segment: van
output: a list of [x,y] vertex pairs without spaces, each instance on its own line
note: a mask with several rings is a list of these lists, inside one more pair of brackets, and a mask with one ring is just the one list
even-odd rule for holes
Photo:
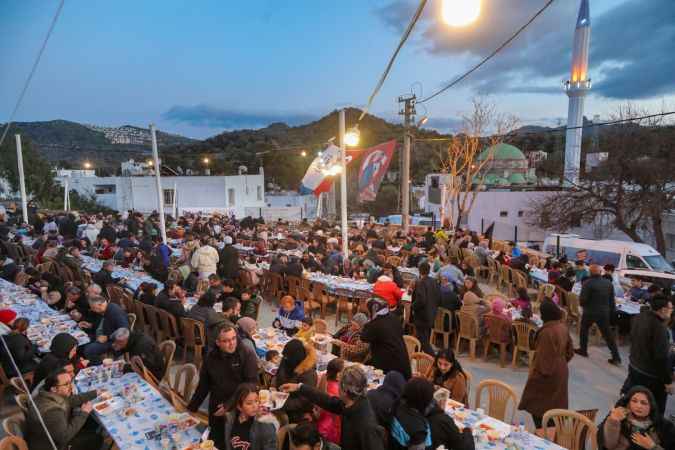
[[618,271],[639,270],[675,274],[673,267],[653,248],[646,244],[627,241],[582,239],[578,235],[564,234],[554,234],[547,237],[544,242],[544,252],[553,255],[559,254],[559,256],[566,255],[569,261],[584,260],[588,263],[592,263],[602,265],[611,264],[615,266]]

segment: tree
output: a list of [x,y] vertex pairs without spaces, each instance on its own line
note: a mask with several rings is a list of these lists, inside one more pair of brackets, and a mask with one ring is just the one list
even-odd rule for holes
[[[446,201],[453,205],[453,210],[456,214],[456,220],[452,216],[441,218],[444,223],[447,218],[451,226],[459,227],[461,220],[469,214],[479,191],[483,189],[486,172],[485,168],[493,160],[494,146],[503,141],[505,135],[515,129],[517,122],[515,117],[497,113],[495,105],[489,102],[483,97],[477,97],[472,100],[473,109],[470,115],[463,116],[463,128],[462,132],[452,137],[445,153],[441,155],[441,171],[450,176],[450,183],[447,187],[447,196]],[[481,159],[479,157],[487,147],[487,152]],[[484,138],[489,133],[493,133],[490,137]]]
[[675,187],[674,183],[675,159],[675,127],[664,125],[661,119],[636,119],[648,115],[646,111],[627,104],[620,107],[611,119],[616,120],[635,119],[609,127],[599,137],[599,150],[608,153],[608,159],[596,169],[582,173],[581,181],[570,188],[551,195],[535,203],[528,220],[532,225],[551,230],[564,231],[585,224],[603,223],[621,231],[635,242],[643,242],[646,236],[653,236],[657,250],[664,255],[666,250],[665,234],[663,228],[663,213],[675,208]]

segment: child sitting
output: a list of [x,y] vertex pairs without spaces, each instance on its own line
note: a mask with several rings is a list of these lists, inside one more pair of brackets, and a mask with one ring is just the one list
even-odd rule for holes
[[309,343],[314,335],[315,333],[315,329],[313,325],[313,321],[311,317],[306,317],[301,320],[300,330],[295,334],[295,337]]
[[278,351],[274,350],[268,350],[265,355],[265,360],[262,364],[264,370],[268,373],[275,375],[277,371],[278,367],[281,362],[281,355]]
[[280,301],[280,307],[276,318],[273,323],[274,327],[285,331],[290,336],[295,335],[301,325],[301,321],[305,318],[303,305],[302,301],[296,301],[291,295],[284,295]]

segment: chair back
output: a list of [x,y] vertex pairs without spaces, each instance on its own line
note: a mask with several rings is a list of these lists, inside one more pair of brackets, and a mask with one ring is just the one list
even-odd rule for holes
[[159,343],[159,349],[163,356],[165,364],[165,370],[162,379],[158,380],[160,381],[164,380],[168,374],[169,368],[173,362],[174,357],[176,349],[176,343],[171,340],[167,340]]
[[419,340],[415,337],[410,335],[404,335],[403,338],[408,354],[409,358],[415,353],[421,351],[421,344]]
[[294,276],[287,276],[288,290],[289,295],[293,296],[296,300],[304,300],[302,297],[302,281],[300,277]]
[[435,359],[430,355],[426,353],[422,352],[416,352],[411,354],[410,358],[412,373],[416,375],[416,376],[425,377],[425,378],[433,371]]
[[133,300],[134,311],[136,316],[136,321],[135,328],[140,331],[145,333],[152,334],[148,332],[148,323],[146,319],[146,313],[144,308],[143,303],[137,300]]
[[445,308],[439,307],[436,314],[433,330],[439,333],[452,333],[454,324],[453,323],[452,311]]
[[477,318],[472,315],[465,312],[459,311],[457,315],[459,322],[459,334],[462,338],[475,339],[479,339],[479,324]]
[[122,305],[127,312],[135,312],[135,306],[133,302],[134,302],[132,295],[128,292],[124,291],[122,296],[121,299]]
[[[563,409],[554,409],[546,412],[543,417],[542,424],[545,431],[550,421],[554,423],[554,435],[551,437],[553,442],[567,449],[572,450],[597,449],[597,440],[596,442],[597,429],[596,425],[587,417],[577,412]],[[591,443],[590,447],[586,445],[586,439],[590,439]]]
[[508,343],[511,339],[511,321],[490,313],[484,316],[484,320],[487,332],[487,336],[490,342],[495,343]]
[[511,269],[511,277],[513,284],[517,290],[522,288],[527,290],[527,276],[523,272],[519,270]]
[[186,403],[190,401],[196,387],[198,376],[198,369],[194,364],[188,363],[178,367],[171,385],[172,390]]
[[28,450],[27,444],[25,440],[19,437],[13,436],[8,436],[0,440],[0,450]]
[[566,297],[568,313],[568,317],[571,319],[578,319],[580,316],[580,309],[579,296],[572,292],[567,292]]
[[137,320],[137,317],[135,313],[127,313],[128,321],[129,325],[129,329],[133,331],[135,327],[135,324]]
[[556,285],[545,283],[540,285],[537,296],[536,301],[537,303],[541,303],[546,297],[551,298],[556,291]]
[[160,308],[156,308],[162,337],[162,340],[169,339],[175,340],[180,338],[180,336],[175,316],[169,312]]
[[537,330],[536,326],[530,323],[526,322],[514,322],[512,326],[513,326],[515,333],[515,343],[516,347],[525,351],[533,351],[531,336],[535,334]]
[[149,384],[158,391],[160,391],[159,382],[156,378],[147,368],[143,362],[140,356],[133,356],[129,361],[131,368],[135,372]]
[[25,420],[24,416],[20,414],[17,414],[6,418],[2,421],[2,425],[4,433],[9,436],[13,436],[23,438],[25,430]]
[[120,306],[123,306],[122,298],[124,295],[124,291],[122,287],[115,285],[106,285],[105,289],[110,302],[114,303]]
[[22,410],[24,414],[28,414],[29,408],[29,401],[28,394],[24,393],[19,394],[15,395],[15,401],[17,405]]
[[[507,384],[495,379],[486,379],[479,383],[476,389],[475,403],[474,408],[481,408],[483,391],[487,392],[487,403],[484,409],[487,415],[501,421],[509,423],[515,418],[516,410],[518,403],[518,398],[512,387]],[[510,410],[510,415],[506,415]]]

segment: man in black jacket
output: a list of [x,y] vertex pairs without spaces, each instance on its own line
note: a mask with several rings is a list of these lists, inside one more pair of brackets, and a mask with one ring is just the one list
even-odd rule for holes
[[116,284],[123,279],[115,278],[111,275],[114,270],[114,263],[111,261],[105,261],[102,266],[101,270],[93,275],[92,280],[101,287],[105,289],[106,286],[113,284]]
[[390,313],[386,301],[378,299],[372,299],[367,303],[372,317],[371,321],[364,325],[361,335],[361,340],[369,344],[371,349],[371,363],[374,367],[387,373],[391,371],[397,371],[403,375],[406,380],[410,378],[412,374],[406,347],[403,338],[403,331],[400,316]]
[[580,349],[575,349],[575,353],[584,357],[588,357],[587,349],[588,345],[588,336],[590,327],[595,323],[599,329],[612,354],[612,358],[607,361],[611,364],[616,365],[621,365],[621,359],[613,336],[610,330],[610,318],[615,309],[614,288],[612,282],[602,277],[602,269],[597,263],[590,266],[590,277],[583,283],[580,296],[580,304],[583,308],[583,311],[580,328]]
[[239,275],[239,252],[232,245],[232,237],[228,236],[224,236],[224,248],[219,252],[220,275],[225,278],[236,279]]
[[440,289],[438,281],[429,277],[430,270],[430,266],[427,262],[423,262],[419,267],[420,277],[415,284],[412,296],[412,316],[415,329],[423,351],[428,354],[435,355],[429,341],[431,330],[434,324],[437,309],[440,302]]
[[126,328],[120,328],[111,335],[112,349],[118,354],[128,353],[130,358],[135,356],[139,356],[144,364],[155,377],[159,380],[163,378],[165,367],[165,362],[158,347],[152,339],[144,334],[136,331],[132,332]]
[[659,295],[650,300],[650,308],[643,308],[638,316],[631,321],[631,348],[629,362],[629,372],[621,393],[627,393],[632,387],[640,385],[646,387],[652,392],[663,416],[667,400],[667,394],[673,392],[672,370],[669,362],[670,340],[666,324],[670,319],[673,309],[672,303],[667,297]]
[[332,397],[325,393],[305,384],[298,384],[290,383],[281,386],[281,391],[289,393],[297,392],[311,402],[329,412],[339,415],[341,419],[341,448],[352,450],[384,450],[384,430],[379,424],[366,396],[368,382],[365,373],[356,366],[351,366],[344,369],[340,382],[339,397]]
[[249,348],[238,342],[236,330],[230,326],[225,326],[220,331],[216,340],[214,349],[210,351],[202,365],[200,372],[199,383],[188,406],[189,411],[197,411],[205,398],[209,395],[209,425],[211,429],[211,437],[214,441],[217,448],[227,448],[224,441],[224,417],[231,398],[238,386],[243,383],[258,383],[258,358]]

